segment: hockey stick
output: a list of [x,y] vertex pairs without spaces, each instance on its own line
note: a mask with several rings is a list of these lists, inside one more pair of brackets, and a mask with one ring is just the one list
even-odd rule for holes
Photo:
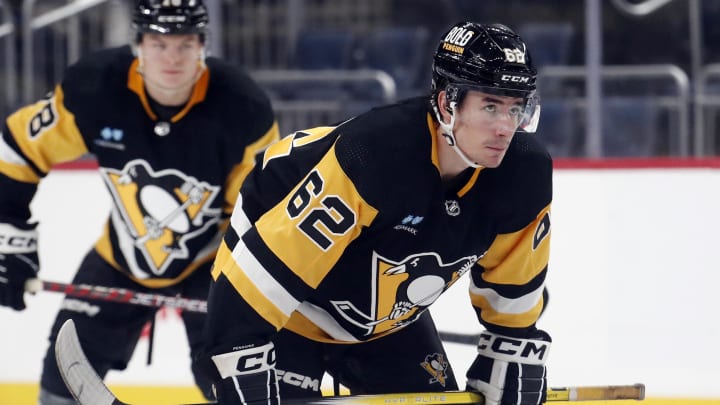
[[[88,361],[79,342],[73,320],[67,320],[62,326],[58,334],[55,346],[57,364],[63,380],[73,396],[80,405],[130,405],[119,400],[104,383]],[[326,397],[314,400],[282,400],[283,405],[311,405],[384,404],[393,403],[430,405],[435,404],[483,404],[484,398],[480,393],[451,391],[432,393],[433,392]],[[574,401],[631,399],[640,400],[644,399],[644,385],[636,384],[628,386],[550,388],[548,391],[548,401]]]
[[[207,302],[202,300],[140,292],[126,289],[82,284],[78,285],[37,279],[29,279],[25,286],[25,291],[32,293],[43,291],[63,293],[67,296],[90,299],[154,307],[171,307],[193,312],[207,312]],[[439,331],[440,338],[443,342],[475,345],[479,340],[479,334],[468,334]]]
[[478,344],[480,338],[480,334],[468,334],[455,332],[439,331],[438,333],[442,341],[450,343],[466,344],[470,345],[474,345]]
[[35,279],[31,279],[26,282],[25,291],[33,293],[40,291],[46,291],[63,293],[68,296],[89,299],[153,307],[171,307],[193,312],[207,312],[207,302],[203,300],[178,297],[134,291],[129,289],[79,284],[71,284]]

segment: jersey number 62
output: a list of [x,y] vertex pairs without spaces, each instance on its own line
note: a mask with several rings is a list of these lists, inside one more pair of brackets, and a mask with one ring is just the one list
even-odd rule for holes
[[300,217],[298,227],[305,235],[324,251],[328,250],[333,244],[333,236],[342,236],[356,224],[356,215],[338,195],[327,195],[322,197],[318,203],[317,199],[323,193],[324,181],[318,170],[313,170],[307,177],[290,199],[287,209],[288,216],[293,219]]

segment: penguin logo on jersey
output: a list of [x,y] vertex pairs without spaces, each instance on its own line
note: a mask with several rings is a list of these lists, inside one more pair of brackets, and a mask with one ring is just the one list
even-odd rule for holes
[[[122,249],[135,277],[144,279],[153,276],[162,276],[174,259],[188,259],[187,242],[205,232],[220,220],[221,210],[210,208],[217,197],[221,187],[207,184],[174,169],[154,171],[146,160],[132,160],[120,171],[101,167],[102,176],[111,193],[114,202],[112,215],[113,223],[121,239],[127,235],[130,240],[121,241],[120,245],[132,247],[141,253],[143,265],[134,257],[128,257],[134,249]],[[124,228],[129,234],[120,235]]]
[[372,275],[373,288],[371,300],[371,315],[366,314],[350,301],[331,301],[335,308],[343,318],[352,324],[365,330],[365,335],[383,332],[404,326],[416,320],[426,308],[473,266],[480,257],[476,255],[467,256],[445,265],[439,254],[431,252],[412,255],[400,261],[394,261],[385,258],[374,252]]
[[434,354],[426,356],[424,361],[420,363],[420,366],[429,373],[432,377],[429,381],[430,384],[437,382],[444,387],[447,377],[446,371],[448,367],[448,363],[445,360],[443,355],[439,353],[434,353]]

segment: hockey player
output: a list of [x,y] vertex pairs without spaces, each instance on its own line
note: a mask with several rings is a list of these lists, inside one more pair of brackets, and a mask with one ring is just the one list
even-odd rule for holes
[[475,361],[467,372],[467,389],[483,392],[487,404],[538,404],[546,400],[545,364],[551,337],[535,326],[545,304],[544,287],[549,255],[552,159],[532,133],[539,117],[535,70],[524,41],[504,25],[467,22],[455,25],[441,38],[434,57],[432,95],[372,110],[338,125],[299,131],[266,149],[243,186],[212,270],[205,355],[198,361],[213,377],[221,404],[277,403],[280,398],[319,397],[321,376],[326,371],[355,394],[457,390],[458,384],[427,308],[462,276],[469,272],[471,301],[484,328]]
[[[112,197],[112,210],[103,233],[74,276],[73,283],[106,286],[206,299],[210,281],[209,269],[243,181],[254,163],[254,155],[279,137],[277,125],[268,97],[244,72],[216,58],[205,58],[209,12],[200,0],[140,0],[133,9],[134,40],[132,46],[104,50],[84,58],[67,70],[65,77],[45,99],[19,109],[5,120],[0,147],[0,303],[20,311],[25,308],[23,291],[26,280],[37,277],[38,261],[35,225],[29,223],[29,204],[41,180],[54,165],[91,153],[96,157],[102,178]],[[73,318],[92,365],[104,376],[109,369],[123,369],[127,365],[144,325],[154,317],[155,309],[121,304],[68,298],[64,301],[51,330],[50,345],[44,361],[41,382],[40,404],[47,405],[75,404],[57,370],[53,350],[56,333],[66,319]],[[199,349],[204,314],[182,313],[192,355]],[[196,374],[196,380],[203,392],[209,394],[210,382]]]

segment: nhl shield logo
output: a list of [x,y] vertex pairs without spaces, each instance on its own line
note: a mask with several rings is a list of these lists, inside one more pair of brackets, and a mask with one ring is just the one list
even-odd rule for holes
[[459,202],[455,200],[446,200],[445,202],[445,206],[447,214],[451,216],[458,216],[460,213],[460,209]]

